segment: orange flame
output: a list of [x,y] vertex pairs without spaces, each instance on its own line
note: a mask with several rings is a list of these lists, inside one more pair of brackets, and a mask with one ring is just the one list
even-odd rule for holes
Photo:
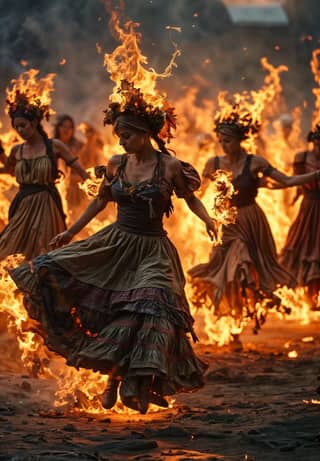
[[104,57],[104,66],[110,75],[110,79],[116,83],[112,94],[109,98],[111,102],[115,102],[122,103],[121,97],[117,91],[123,79],[131,83],[143,93],[146,102],[161,108],[166,96],[165,94],[160,94],[156,89],[156,84],[157,80],[169,77],[176,66],[175,60],[181,54],[178,49],[175,50],[167,67],[162,73],[158,73],[152,68],[147,69],[148,59],[142,53],[140,48],[141,34],[135,30],[140,26],[132,21],[127,21],[122,28],[120,24],[118,13],[113,11],[111,15],[110,25],[121,44],[110,54],[106,53]]
[[40,71],[36,69],[31,69],[24,72],[16,79],[11,80],[12,88],[7,88],[6,91],[7,96],[7,100],[11,103],[15,101],[15,97],[17,92],[25,94],[28,98],[31,104],[33,103],[36,104],[40,101],[41,105],[45,105],[50,107],[50,115],[55,113],[51,107],[51,94],[54,90],[54,82],[55,74],[51,73],[44,77],[38,78],[39,73]]

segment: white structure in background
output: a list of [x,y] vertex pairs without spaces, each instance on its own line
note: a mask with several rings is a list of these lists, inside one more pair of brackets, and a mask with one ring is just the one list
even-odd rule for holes
[[228,12],[230,18],[234,24],[241,25],[250,25],[255,26],[259,25],[266,26],[284,26],[288,24],[288,17],[283,7],[284,1],[282,0],[222,0]]

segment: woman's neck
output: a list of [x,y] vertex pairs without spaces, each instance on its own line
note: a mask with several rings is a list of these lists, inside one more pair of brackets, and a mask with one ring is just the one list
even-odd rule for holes
[[136,159],[137,163],[148,163],[154,160],[157,154],[157,151],[150,145],[151,146],[146,146],[146,148],[141,150],[140,152],[134,154],[134,155]]
[[246,153],[243,149],[241,149],[237,152],[232,154],[226,154],[226,156],[228,160],[231,164],[236,164],[242,160],[247,154]]
[[44,142],[43,137],[39,134],[41,133],[35,132],[29,139],[25,140],[25,144],[28,146],[32,147],[43,143]]

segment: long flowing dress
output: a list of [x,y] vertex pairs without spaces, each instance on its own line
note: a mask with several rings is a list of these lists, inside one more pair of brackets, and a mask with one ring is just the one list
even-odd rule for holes
[[[106,179],[99,193],[118,204],[117,221],[87,239],[75,242],[34,259],[31,264],[23,264],[11,272],[14,281],[24,294],[25,304],[30,316],[38,321],[41,332],[48,347],[66,358],[69,365],[97,370],[117,377],[121,381],[120,396],[125,405],[136,409],[139,377],[153,375],[151,395],[163,396],[173,394],[179,391],[193,391],[202,386],[206,365],[196,357],[187,337],[188,332],[196,339],[193,330],[193,322],[184,291],[185,280],[177,252],[162,226],[162,217],[172,209],[170,197],[174,187],[166,180],[163,172],[165,167],[162,154],[158,154],[158,162],[152,179],[133,185],[126,182],[124,173],[127,157],[125,153],[115,178],[110,182]],[[181,197],[200,186],[200,178],[190,165],[182,163],[185,182],[185,191],[174,191]]]
[[18,157],[15,168],[15,174],[19,187],[19,191],[13,201],[9,210],[9,221],[7,226],[3,230],[0,235],[0,261],[9,255],[19,253],[24,255],[27,260],[49,251],[49,242],[58,233],[65,230],[65,223],[60,196],[54,184],[52,160],[48,154],[31,159],[27,159],[23,157],[23,143],[19,150]]
[[[320,288],[320,243],[319,239],[320,221],[320,181],[318,180],[300,187],[303,197],[298,214],[295,220],[289,230],[286,242],[280,257],[281,263],[291,272],[295,275],[298,285],[309,287],[310,295],[316,295]],[[298,155],[294,165],[294,174],[300,174],[308,173],[318,169],[309,160],[308,151]]]
[[[236,192],[232,200],[238,211],[236,222],[225,227],[223,231],[223,243],[213,248],[208,262],[193,267],[189,272],[194,290],[194,303],[199,307],[204,305],[213,308],[216,316],[231,315],[240,322],[246,316],[254,319],[255,323],[254,331],[257,331],[265,319],[263,310],[256,309],[256,303],[266,297],[270,299],[270,306],[278,305],[280,301],[272,294],[278,285],[294,286],[295,278],[278,263],[275,244],[266,216],[255,200],[258,190],[258,179],[251,174],[250,166],[253,155],[247,155],[242,172],[232,180]],[[220,157],[214,157],[208,161],[202,176],[211,178],[214,171],[219,170]]]

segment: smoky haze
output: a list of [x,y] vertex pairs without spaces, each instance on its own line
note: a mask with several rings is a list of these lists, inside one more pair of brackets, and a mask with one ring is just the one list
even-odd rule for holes
[[[233,92],[245,89],[255,89],[261,85],[264,75],[260,67],[260,58],[265,55],[273,65],[286,64],[290,71],[282,77],[285,95],[290,107],[307,100],[311,112],[313,102],[311,89],[314,85],[309,65],[312,50],[319,46],[320,30],[318,26],[320,17],[320,2],[316,0],[287,0],[284,7],[289,18],[289,26],[267,27],[239,26],[233,25],[221,0],[198,1],[184,0],[127,0],[125,4],[125,16],[141,24],[143,53],[148,56],[150,65],[160,72],[168,62],[176,42],[183,53],[177,60],[178,66],[171,79],[161,83],[171,97],[184,91],[187,86],[195,85],[200,88],[199,97],[213,98],[218,90],[225,89]],[[11,78],[15,78],[25,69],[21,64],[21,59],[28,62],[27,68],[34,67],[40,69],[42,74],[53,72],[57,73],[53,105],[57,112],[69,112],[77,118],[92,119],[100,124],[102,113],[111,85],[107,74],[102,65],[103,55],[97,54],[96,43],[101,45],[103,52],[111,52],[117,44],[108,29],[109,16],[100,0],[0,0],[0,66],[1,98],[4,98],[5,89]],[[59,64],[63,58],[67,61],[64,65]]]

